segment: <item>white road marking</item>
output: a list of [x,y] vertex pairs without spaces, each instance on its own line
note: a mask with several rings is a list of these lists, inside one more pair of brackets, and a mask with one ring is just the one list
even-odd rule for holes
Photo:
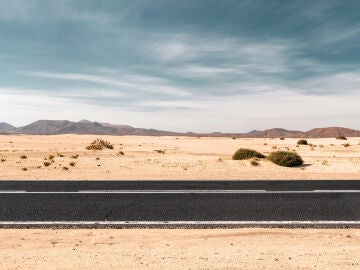
[[91,190],[69,191],[41,191],[7,190],[0,190],[0,194],[9,194],[13,193],[22,194],[80,194],[78,193],[85,194],[257,194],[261,193],[274,194],[296,194],[319,193],[360,193],[360,190],[291,190],[287,191],[283,190],[276,191],[278,190]]
[[0,221],[0,225],[360,225],[360,221],[332,221],[323,220],[319,221]]

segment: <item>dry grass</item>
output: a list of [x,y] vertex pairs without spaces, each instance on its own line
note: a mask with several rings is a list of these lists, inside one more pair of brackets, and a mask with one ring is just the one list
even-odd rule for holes
[[90,145],[85,148],[88,150],[99,150],[108,149],[112,149],[114,148],[112,144],[109,142],[99,138],[95,139]]

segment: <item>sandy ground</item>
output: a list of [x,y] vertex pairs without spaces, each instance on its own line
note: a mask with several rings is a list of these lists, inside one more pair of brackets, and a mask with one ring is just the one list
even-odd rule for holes
[[[64,179],[73,180],[110,179],[127,180],[166,179],[171,180],[182,179],[186,180],[203,179],[360,179],[360,138],[350,138],[346,141],[332,139],[308,139],[314,146],[296,146],[297,139],[235,139],[230,138],[152,137],[130,136],[100,136],[114,145],[114,150],[89,151],[84,148],[98,136],[82,135],[32,136],[25,135],[14,136],[0,135],[0,179]],[[240,147],[254,149],[266,154],[272,151],[281,150],[294,150],[304,158],[305,166],[298,168],[286,168],[278,166],[266,161],[260,161],[260,166],[251,166],[249,161],[232,161],[231,156]],[[55,162],[48,167],[44,167],[44,161],[50,154],[55,156]],[[155,150],[165,150],[164,154],[156,152]],[[344,147],[343,143],[349,143],[350,147]],[[123,151],[125,155],[120,155],[118,151]],[[27,159],[20,159],[24,154]],[[79,158],[71,158],[77,154]],[[74,167],[69,164],[75,162]],[[68,170],[62,168],[67,166]]]
[[[0,179],[36,179],[40,180],[51,179],[86,180],[97,179],[141,180],[148,179],[186,180],[205,179],[360,179],[360,138],[349,138],[348,142],[334,139],[313,139],[307,140],[315,146],[296,146],[297,139],[249,139],[168,137],[114,136],[100,136],[114,144],[114,150],[90,151],[84,148],[98,136],[80,135],[36,136],[10,136],[0,135]],[[360,269],[360,230],[274,229],[157,230],[153,229],[125,230],[63,230],[1,229],[0,234],[0,261],[1,269]],[[240,147],[255,149],[265,154],[278,150],[294,150],[304,158],[305,166],[298,168],[283,168],[264,160],[256,167],[250,165],[250,161],[232,161],[231,156]],[[49,155],[55,155],[54,162],[46,168],[43,162],[49,162]],[[154,150],[165,150],[164,155]],[[349,143],[350,147],[344,147],[343,143]],[[121,155],[118,151],[123,151],[125,155]]]
[[347,229],[335,230],[305,229],[233,229],[223,230],[219,229],[203,230],[103,230],[12,230],[0,230],[0,247],[1,269],[360,269],[360,230]]

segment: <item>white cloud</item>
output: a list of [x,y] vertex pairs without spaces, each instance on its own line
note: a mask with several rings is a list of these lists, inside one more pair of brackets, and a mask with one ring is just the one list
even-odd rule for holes
[[125,92],[130,91],[143,91],[152,93],[184,97],[185,96],[190,96],[191,94],[187,91],[179,87],[171,85],[164,79],[146,76],[134,75],[122,74],[124,75],[118,75],[117,78],[106,76],[92,75],[72,73],[62,73],[40,72],[26,72],[25,75],[42,78],[67,80],[74,81],[78,81],[94,83],[109,86],[115,87]]

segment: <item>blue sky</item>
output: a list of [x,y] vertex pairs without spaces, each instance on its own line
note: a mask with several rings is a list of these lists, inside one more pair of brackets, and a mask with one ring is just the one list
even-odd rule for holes
[[0,0],[0,120],[19,126],[40,119],[67,119],[77,121],[83,118],[90,120],[177,131],[214,131],[237,132],[276,127],[305,130],[315,127],[334,126],[344,126],[360,129],[360,1],[316,1],[204,0],[179,1],[167,0],[133,0],[129,1],[61,0]]

